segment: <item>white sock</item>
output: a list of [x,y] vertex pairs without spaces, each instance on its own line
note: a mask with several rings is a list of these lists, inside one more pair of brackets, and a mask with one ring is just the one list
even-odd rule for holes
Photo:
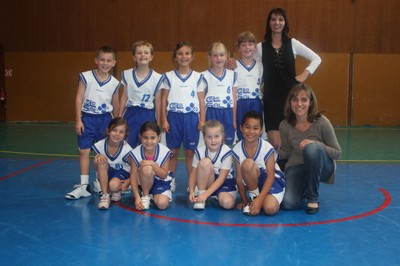
[[84,185],[88,185],[89,183],[89,175],[82,175],[80,176],[81,182],[81,184]]
[[252,190],[250,191],[249,189],[249,195],[251,199],[252,200],[259,195],[259,188],[254,189],[256,190]]
[[199,195],[205,192],[207,190],[198,190],[198,195]]

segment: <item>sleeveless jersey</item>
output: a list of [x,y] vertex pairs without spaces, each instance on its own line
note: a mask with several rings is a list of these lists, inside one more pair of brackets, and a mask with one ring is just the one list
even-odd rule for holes
[[278,155],[272,145],[259,137],[258,141],[258,145],[257,150],[253,158],[250,158],[245,149],[244,144],[244,140],[239,141],[232,150],[232,154],[236,161],[238,161],[240,165],[244,160],[249,158],[254,160],[255,163],[260,170],[267,173],[266,164],[267,160],[271,155],[275,154],[275,180],[271,188],[270,192],[277,193],[281,192],[285,186],[286,183],[284,179],[284,174],[280,169],[277,163]]
[[233,162],[231,151],[231,149],[225,144],[223,144],[218,150],[213,158],[208,157],[210,156],[208,148],[205,146],[200,147],[195,150],[195,157],[194,157],[192,166],[197,167],[200,160],[204,158],[209,158],[211,161],[213,165],[214,169],[214,173],[218,176],[221,169],[225,169],[230,170],[226,178],[227,179],[234,179]]
[[246,66],[241,60],[237,60],[237,68],[234,70],[237,74],[237,100],[246,99],[262,99],[262,95],[260,87],[262,82],[263,68],[262,63],[255,60],[253,62],[250,66]]
[[[155,163],[161,167],[167,162],[167,160],[173,156],[172,152],[165,146],[161,143],[157,143],[153,160]],[[143,145],[138,145],[135,149],[131,150],[130,155],[132,158],[137,167],[139,167],[141,161],[146,160]],[[162,179],[156,175],[155,176],[156,179],[166,181],[171,181],[172,179],[172,174],[173,173],[169,172],[166,178]]]
[[206,107],[218,108],[220,109],[233,108],[234,104],[233,91],[233,87],[237,87],[236,83],[237,81],[237,73],[229,69],[225,69],[221,77],[216,76],[216,74],[210,69],[203,72],[203,78],[205,83],[206,89],[205,103]]
[[140,82],[137,77],[135,68],[131,68],[133,69],[124,70],[121,74],[122,77],[121,82],[125,87],[126,85],[128,99],[126,105],[126,107],[138,106],[143,108],[150,109],[154,109],[154,99],[161,86],[163,79],[162,75],[158,73],[151,69],[146,77]]
[[164,74],[164,84],[163,88],[169,90],[167,101],[167,111],[173,112],[184,113],[191,113],[189,112],[200,113],[199,101],[197,93],[203,91],[202,85],[202,75],[195,71],[191,70],[186,77],[182,77],[177,70],[173,70],[168,72]]
[[123,170],[129,173],[130,171],[130,166],[128,158],[129,158],[129,154],[132,149],[130,145],[125,141],[124,140],[122,141],[118,150],[115,155],[111,155],[108,151],[107,145],[108,139],[109,138],[105,138],[95,143],[92,147],[92,148],[97,154],[101,154],[106,156],[108,159],[108,166],[116,170]]
[[119,81],[111,75],[103,82],[99,81],[94,70],[84,72],[80,73],[80,79],[84,83],[85,87],[84,97],[82,107],[82,112],[93,114],[97,114],[110,113],[113,111],[112,100],[113,95],[118,91],[119,85]]

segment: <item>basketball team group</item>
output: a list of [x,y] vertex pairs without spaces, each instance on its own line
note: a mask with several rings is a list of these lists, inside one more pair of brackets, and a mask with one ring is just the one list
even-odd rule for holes
[[[70,200],[91,196],[93,192],[100,195],[98,209],[107,210],[126,193],[132,193],[135,209],[144,211],[150,208],[168,209],[177,185],[186,187],[188,201],[196,211],[204,211],[208,202],[214,200],[223,209],[239,208],[244,215],[274,215],[281,210],[304,209],[307,214],[315,214],[320,210],[319,193],[320,182],[331,184],[335,182],[336,162],[341,157],[341,150],[333,127],[328,118],[319,111],[317,98],[313,90],[305,81],[320,65],[321,59],[316,53],[295,38],[288,37],[289,23],[285,10],[275,7],[269,12],[266,22],[264,41],[258,43],[254,34],[248,31],[239,34],[236,41],[238,59],[230,58],[226,46],[220,42],[211,43],[208,50],[209,68],[202,72],[193,71],[190,66],[194,58],[194,52],[190,42],[178,42],[171,53],[176,68],[163,74],[158,73],[151,67],[154,51],[152,44],[143,40],[135,42],[132,47],[133,67],[122,71],[120,81],[110,74],[116,63],[116,51],[108,46],[99,47],[95,57],[96,69],[80,73],[75,103],[76,119],[75,127],[79,149],[80,181],[65,197]],[[298,55],[310,62],[302,72],[296,72],[295,60]],[[183,154],[186,169],[177,183],[178,157]],[[96,172],[91,189],[89,175],[91,164]],[[89,155],[95,151],[94,159]]]

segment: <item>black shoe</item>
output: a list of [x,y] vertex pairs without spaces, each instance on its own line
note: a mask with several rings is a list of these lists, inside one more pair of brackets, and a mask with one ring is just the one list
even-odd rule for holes
[[317,207],[311,207],[307,206],[305,212],[308,214],[314,214],[318,212],[319,210],[319,206]]

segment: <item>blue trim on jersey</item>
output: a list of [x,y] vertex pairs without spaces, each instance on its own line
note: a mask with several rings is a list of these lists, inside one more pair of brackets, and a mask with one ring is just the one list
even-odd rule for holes
[[[246,158],[250,158],[254,160],[254,162],[260,153],[261,151],[261,140],[262,139],[258,138],[257,151],[256,149],[255,155],[251,158],[248,154],[245,148],[245,141],[242,141],[241,145],[242,147],[243,153],[245,154]],[[239,157],[236,158],[239,160]],[[264,161],[266,161],[265,159],[264,157]]]
[[248,68],[247,65],[240,59],[237,61],[249,72],[254,68],[256,64],[256,59],[255,61],[254,58],[252,63]]
[[208,69],[208,70],[214,77],[220,81],[221,81],[225,78],[226,74],[226,69],[224,69],[222,74],[221,77],[218,77],[212,69]]
[[268,159],[271,155],[272,154],[275,152],[272,148],[264,157],[264,161],[267,162]]
[[[222,144],[218,149],[216,153],[216,154],[212,160],[211,160],[213,165],[214,165],[219,157],[220,154],[222,149]],[[212,159],[209,156],[209,151],[208,146],[205,150],[205,156],[210,159]]]
[[84,84],[86,88],[87,82],[87,81],[82,73],[80,73],[79,76],[80,76],[80,80],[82,80],[83,84],[84,82]]
[[187,81],[185,80],[188,80],[192,74],[193,72],[193,70],[190,70],[186,77],[182,77],[182,76],[175,68],[174,72],[175,74],[183,83]]
[[104,81],[103,82],[101,81],[100,80],[97,75],[95,70],[92,70],[92,73],[99,86],[101,87],[108,83],[111,79],[111,75],[109,75],[107,79]]

